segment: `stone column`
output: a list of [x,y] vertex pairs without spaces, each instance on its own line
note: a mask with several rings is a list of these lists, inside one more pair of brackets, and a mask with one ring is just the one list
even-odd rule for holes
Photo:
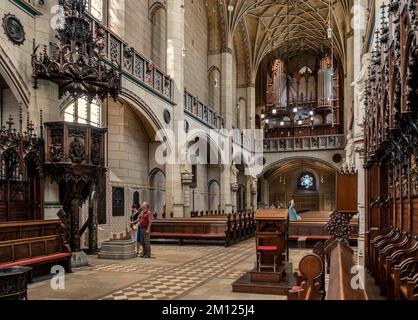
[[184,58],[183,54],[184,50],[184,6],[182,0],[167,0],[167,72],[174,80],[174,101],[176,104],[173,109],[173,119],[172,123],[174,135],[173,154],[176,162],[166,165],[166,209],[168,216],[172,211],[175,217],[184,217],[184,198],[180,164],[178,160],[180,157],[178,145],[180,141],[178,141],[180,130],[184,130]]
[[247,88],[247,129],[255,130],[255,126],[256,108],[256,97],[255,86],[254,84],[250,84]]
[[355,11],[357,16],[353,18],[357,21],[354,29],[353,40],[353,47],[352,52],[353,58],[354,96],[354,126],[353,130],[354,148],[358,150],[355,154],[355,163],[358,174],[358,200],[359,222],[358,255],[359,265],[364,266],[365,264],[365,214],[365,171],[363,167],[364,161],[363,154],[358,151],[364,149],[364,132],[363,128],[364,114],[364,96],[365,82],[367,77],[368,61],[368,54],[362,56],[363,42],[363,37],[366,28],[367,18],[365,12],[361,12],[361,8],[367,9],[367,0],[355,0],[353,5],[357,6]]
[[351,85],[354,80],[354,45],[353,47],[354,42],[353,31],[350,31],[347,35],[347,53],[346,72],[344,82],[344,129],[346,133],[351,130],[350,126],[352,121],[353,114],[354,96],[353,88]]
[[[222,82],[221,91],[221,111],[225,124],[225,129],[229,131],[232,129],[232,112],[234,105],[234,97],[232,96],[233,88],[232,89],[233,81],[233,64],[232,49],[226,49],[221,55],[222,77],[221,84]],[[220,186],[221,190],[220,195],[221,209],[225,210],[225,212],[232,212],[232,192],[230,182],[231,155],[232,137],[228,136],[229,142],[223,152],[225,153],[229,153],[229,155],[224,154],[225,159],[229,160],[228,163],[222,163],[222,172],[220,180]]]
[[[246,89],[247,93],[247,128],[251,134],[251,138],[253,142],[256,137],[255,130],[256,105],[256,98],[255,85],[250,83]],[[258,190],[254,189],[253,182],[254,177],[247,175],[246,186],[247,192],[246,205],[248,209],[252,208],[256,209],[257,205],[257,191]],[[250,174],[250,172],[247,173]]]

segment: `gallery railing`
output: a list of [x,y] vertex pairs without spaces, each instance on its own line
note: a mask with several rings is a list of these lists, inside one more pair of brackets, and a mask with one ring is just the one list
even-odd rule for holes
[[189,92],[190,91],[185,90],[184,105],[185,111],[189,114],[213,128],[218,129],[223,129],[225,124],[223,119],[220,114],[213,110],[208,106],[204,104],[196,97]]
[[97,32],[104,32],[104,48],[103,52],[105,53],[104,59],[114,65],[121,66],[123,74],[134,80],[139,82],[144,85],[152,91],[172,101],[174,97],[173,92],[174,80],[160,69],[150,60],[146,58],[111,31],[102,25],[93,18],[89,16],[92,21],[93,34],[97,34]]
[[344,135],[329,135],[327,136],[318,136],[296,137],[269,139],[264,139],[264,151],[268,152],[301,151],[324,150],[343,149],[345,146],[345,140]]

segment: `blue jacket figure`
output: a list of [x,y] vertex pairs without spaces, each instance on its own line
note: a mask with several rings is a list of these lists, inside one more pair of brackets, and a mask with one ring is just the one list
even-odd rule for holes
[[298,215],[296,210],[295,208],[295,204],[294,200],[291,200],[288,211],[289,217],[289,221],[295,221],[302,220],[300,216]]

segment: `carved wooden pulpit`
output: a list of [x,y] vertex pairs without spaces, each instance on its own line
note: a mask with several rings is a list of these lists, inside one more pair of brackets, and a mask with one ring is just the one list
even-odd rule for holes
[[88,198],[92,185],[100,185],[105,177],[105,137],[106,129],[96,128],[89,125],[61,122],[54,122],[52,123],[45,123],[46,132],[45,143],[45,172],[53,178],[51,179],[59,184],[60,201],[64,209],[59,212],[59,216],[62,221],[69,239],[65,239],[70,243],[73,252],[80,252],[80,223],[79,218],[81,205]]
[[255,219],[256,221],[256,231],[257,261],[259,263],[272,271],[283,273],[285,263],[288,259],[288,210],[267,210],[263,209],[257,211]]

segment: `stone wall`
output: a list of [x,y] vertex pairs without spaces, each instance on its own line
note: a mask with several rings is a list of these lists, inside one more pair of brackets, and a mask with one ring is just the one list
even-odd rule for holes
[[185,31],[185,59],[184,61],[185,65],[184,70],[185,82],[185,86],[191,93],[199,98],[199,100],[206,104],[209,104],[208,89],[208,59],[207,55],[208,49],[208,26],[205,1],[201,0],[195,1],[185,1]]

